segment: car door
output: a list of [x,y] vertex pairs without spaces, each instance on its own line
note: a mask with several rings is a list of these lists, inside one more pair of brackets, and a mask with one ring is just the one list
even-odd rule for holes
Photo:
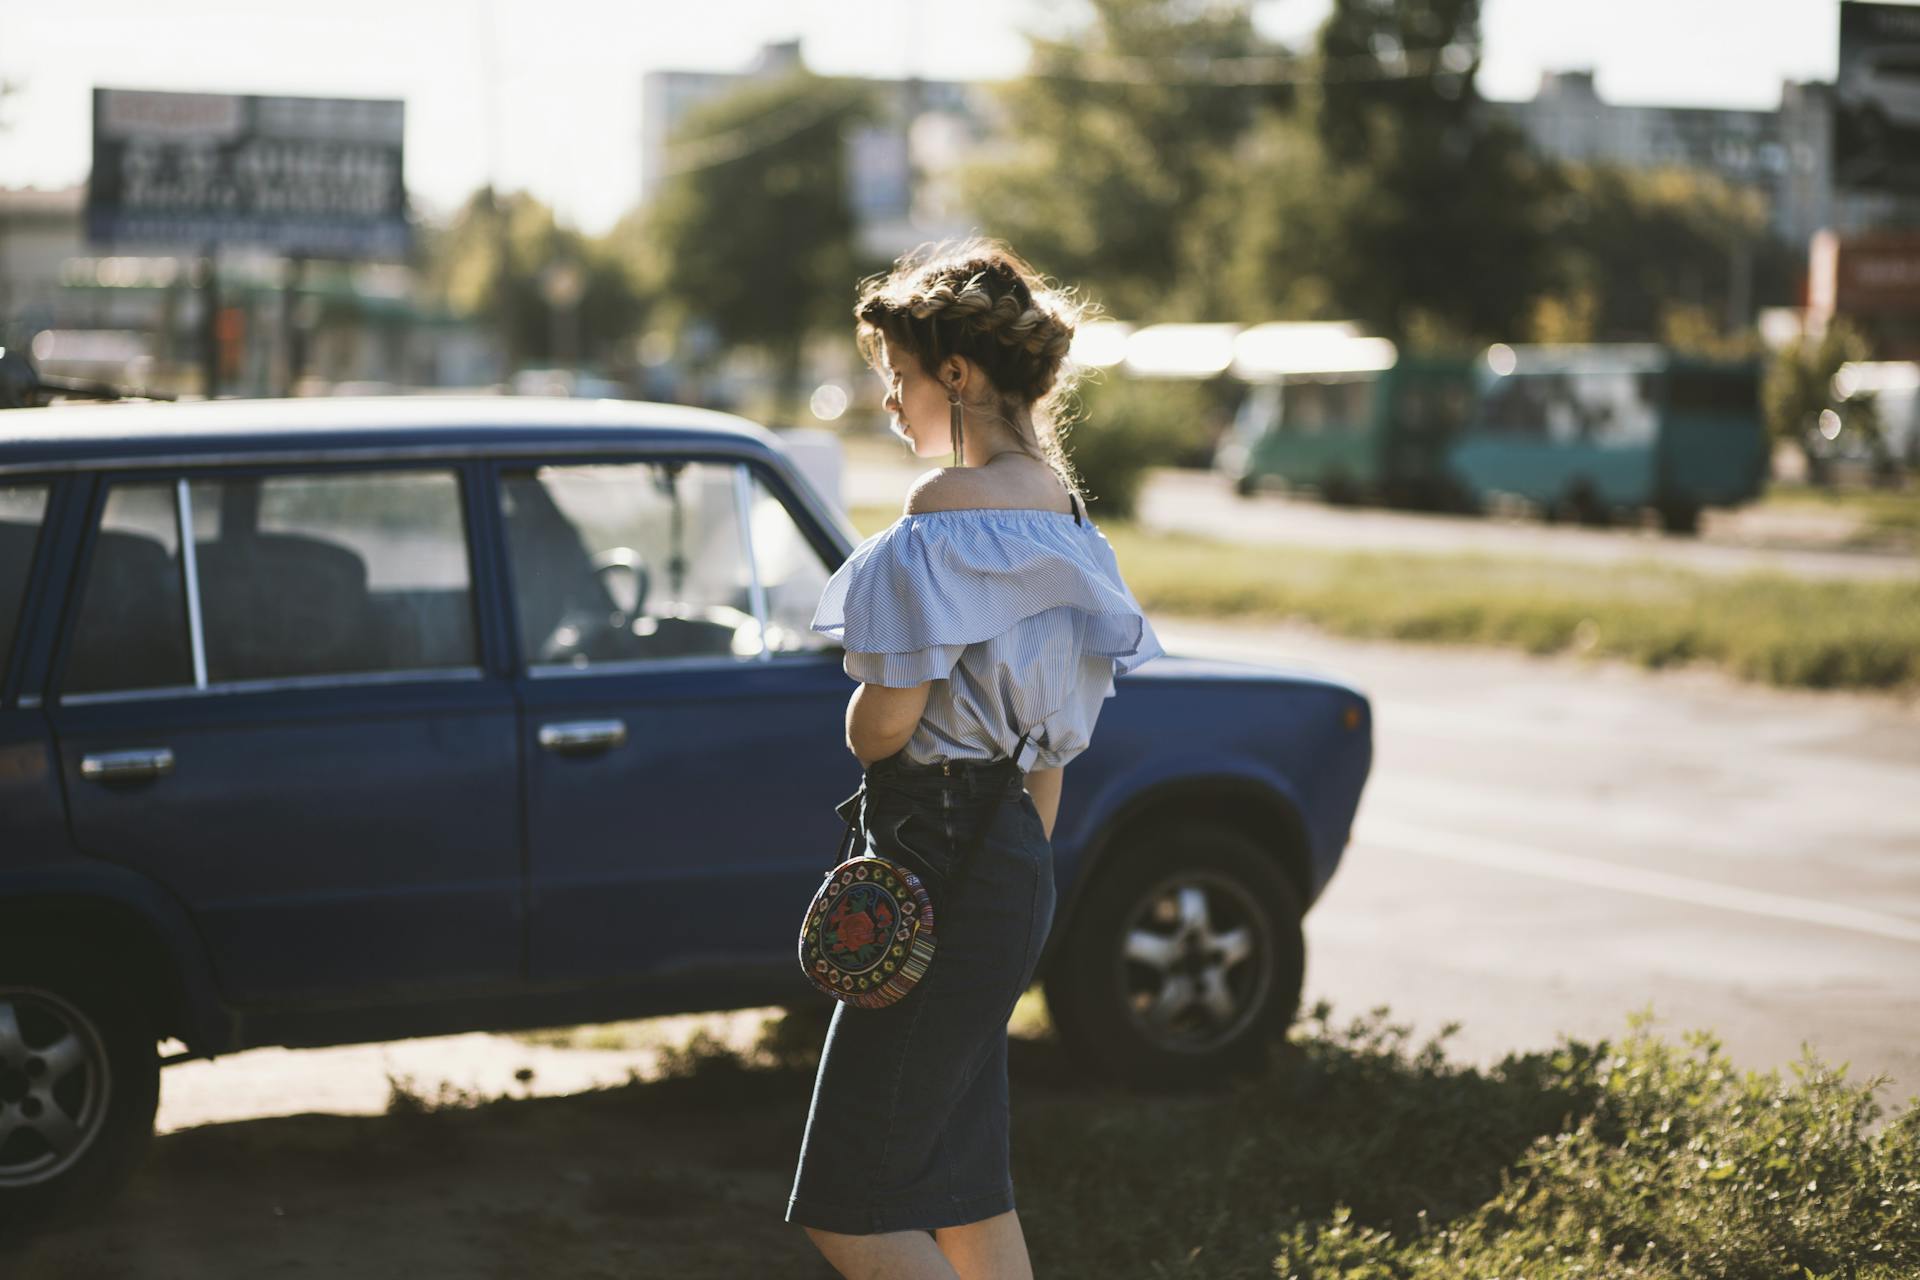
[[26,476],[0,476],[0,805],[1,863],[11,858],[53,857],[66,849],[64,807],[50,763],[51,757],[44,715],[31,697],[15,697],[30,644],[31,618],[40,611],[30,603],[29,587],[37,586],[43,597],[54,552],[44,544],[57,540],[54,531],[61,526],[60,509],[75,482]]
[[523,893],[514,705],[509,685],[482,660],[467,515],[479,468],[448,465],[208,469],[110,474],[99,482],[78,567],[79,601],[65,619],[48,702],[77,846],[85,853],[144,871],[177,895],[197,920],[223,991],[234,1003],[369,1000],[498,987],[522,975]]
[[789,507],[783,481],[743,459],[660,455],[629,459],[499,465],[497,479],[520,657],[516,686],[523,703],[531,874],[530,972],[537,981],[586,980],[669,973],[798,975],[793,959],[800,913],[832,858],[843,827],[832,807],[858,786],[861,769],[844,747],[844,707],[851,690],[836,645],[807,627],[829,572],[830,541]]

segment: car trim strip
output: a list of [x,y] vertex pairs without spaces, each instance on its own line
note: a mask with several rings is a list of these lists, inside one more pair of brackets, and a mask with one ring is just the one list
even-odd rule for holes
[[768,612],[765,588],[759,573],[751,526],[752,479],[746,463],[738,463],[734,469],[734,492],[739,535],[749,575],[750,600],[759,632],[759,651],[756,656],[759,661],[768,661],[771,656],[768,640]]
[[615,675],[646,674],[650,672],[720,670],[736,669],[745,664],[766,661],[823,658],[837,652],[837,649],[770,652],[764,657],[720,657],[699,655],[664,658],[644,658],[590,663],[583,666],[547,664],[526,667],[523,674],[530,679],[552,679]]
[[570,439],[395,446],[297,447],[282,449],[242,449],[145,455],[139,454],[62,459],[38,459],[15,462],[0,461],[0,474],[91,472],[241,465],[275,467],[285,464],[378,463],[402,460],[510,459],[609,454],[645,458],[664,454],[679,457],[716,456],[735,461],[762,454],[753,444],[703,438],[695,443],[656,439],[599,441]]
[[181,559],[186,597],[195,688],[204,692],[208,686],[205,640],[197,567],[197,549],[194,542],[193,513],[189,481],[184,476],[176,481],[176,519],[181,547]]
[[58,701],[64,706],[147,700],[191,694],[228,695],[387,685],[415,682],[433,682],[482,679],[485,673],[478,666],[449,668],[432,668],[319,676],[308,676],[213,683],[204,686],[174,685],[150,689],[61,694]]

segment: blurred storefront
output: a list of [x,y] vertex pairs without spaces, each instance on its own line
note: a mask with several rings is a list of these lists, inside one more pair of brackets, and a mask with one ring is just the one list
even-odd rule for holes
[[1920,360],[1920,230],[1887,230],[1847,236],[1824,230],[1813,238],[1809,275],[1809,327],[1819,332],[1835,317],[1845,316],[1865,332],[1877,358],[1885,360]]
[[103,379],[122,386],[190,394],[201,392],[207,335],[217,344],[222,395],[275,395],[287,386],[307,395],[340,388],[490,385],[503,377],[490,334],[419,304],[413,270],[396,263],[309,262],[295,272],[285,259],[261,250],[230,250],[217,255],[219,315],[210,328],[204,312],[206,259],[166,254],[104,255],[87,251],[84,233],[85,188],[0,190],[0,343],[30,350],[42,372]]

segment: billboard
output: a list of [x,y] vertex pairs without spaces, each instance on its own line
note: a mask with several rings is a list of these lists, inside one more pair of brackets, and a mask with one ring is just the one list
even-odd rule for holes
[[1832,138],[1834,187],[1845,190],[1920,193],[1920,5],[1843,1],[1840,5],[1840,39]]
[[94,245],[127,249],[198,250],[207,246],[254,246],[294,256],[372,259],[404,257],[409,245],[403,172],[403,101],[94,89],[93,161],[86,208],[87,239]]

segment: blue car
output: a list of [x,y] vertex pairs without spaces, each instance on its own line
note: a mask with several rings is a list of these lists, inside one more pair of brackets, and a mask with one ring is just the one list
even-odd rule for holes
[[[861,768],[842,741],[848,681],[838,648],[808,627],[823,583],[860,538],[765,429],[736,417],[672,406],[566,400],[394,398],[25,408],[0,417],[0,1214],[35,1221],[99,1201],[124,1179],[151,1136],[161,1065],[266,1045],[309,1046],[769,1005],[825,1004],[793,962],[799,919],[843,832],[833,806],[858,786]],[[1049,1009],[1067,1045],[1089,1065],[1125,1082],[1190,1082],[1235,1066],[1291,1023],[1304,971],[1301,917],[1334,873],[1371,763],[1371,707],[1357,690],[1321,676],[1168,655],[1119,680],[1091,748],[1070,766],[1053,837],[1061,902],[1041,971]]]

